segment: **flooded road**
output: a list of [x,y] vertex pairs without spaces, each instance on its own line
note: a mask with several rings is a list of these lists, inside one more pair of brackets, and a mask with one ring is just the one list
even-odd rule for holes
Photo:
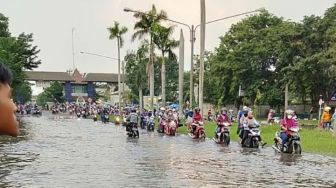
[[24,118],[25,124],[21,133],[23,137],[17,138],[0,137],[0,187],[295,187],[331,187],[336,186],[336,159],[323,156],[304,153],[301,157],[277,154],[270,147],[258,150],[242,149],[235,142],[228,147],[217,146],[211,139],[204,142],[193,141],[189,137],[182,135],[170,137],[144,131],[140,132],[140,140],[127,139],[123,128],[112,124],[95,123],[91,120],[63,119],[55,120],[50,114],[39,118],[29,117]]

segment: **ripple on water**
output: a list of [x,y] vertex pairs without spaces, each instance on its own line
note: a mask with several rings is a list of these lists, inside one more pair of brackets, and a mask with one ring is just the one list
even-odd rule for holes
[[203,142],[192,140],[187,136],[183,135],[171,137],[152,132],[140,131],[140,139],[130,139],[126,137],[124,127],[110,124],[103,124],[89,120],[80,120],[68,118],[56,118],[47,114],[47,117],[36,118],[32,117],[24,118],[23,136],[16,139],[0,138],[0,187],[127,187],[271,187],[314,187],[330,187],[335,185],[336,170],[336,160],[333,158],[305,153],[301,156],[277,154],[270,148],[257,150],[240,148],[237,143],[233,143],[228,147],[221,146],[208,139]]

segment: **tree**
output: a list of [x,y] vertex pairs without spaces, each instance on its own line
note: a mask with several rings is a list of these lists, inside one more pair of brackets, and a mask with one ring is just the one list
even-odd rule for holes
[[[260,14],[246,18],[231,27],[229,31],[221,38],[221,42],[214,55],[210,59],[210,70],[206,70],[205,76],[209,77],[205,79],[205,88],[209,93],[206,92],[206,98],[213,100],[217,100],[217,104],[221,105],[229,103],[235,103],[238,108],[243,101],[248,102],[251,106],[256,100],[258,91],[261,97],[260,101],[270,102],[276,100],[270,98],[276,97],[279,102],[282,98],[277,95],[264,95],[270,90],[276,90],[280,92],[284,86],[283,75],[283,68],[287,66],[291,60],[289,55],[293,53],[292,48],[287,49],[283,48],[288,45],[287,41],[293,38],[294,25],[265,11]],[[247,101],[238,96],[238,90],[241,85],[245,91]],[[262,100],[267,96],[271,101]],[[209,81],[213,87],[209,88]]]
[[27,34],[23,33],[16,37],[12,37],[9,31],[8,26],[8,19],[4,15],[0,13],[0,62],[5,64],[12,71],[13,77],[12,83],[11,85],[13,89],[14,100],[21,100],[19,102],[26,102],[31,99],[31,92],[29,83],[25,82],[25,77],[24,70],[32,70],[38,67],[41,63],[37,56],[40,51],[37,48],[37,46],[32,45],[33,41],[33,34]]
[[148,44],[145,42],[140,45],[136,52],[133,52],[129,53],[125,56],[126,68],[127,79],[126,81],[127,83],[130,87],[132,91],[133,92],[137,91],[138,93],[140,106],[140,110],[144,109],[143,108],[143,90],[144,90],[146,85],[145,85],[147,77],[144,73],[146,70],[146,65],[148,61],[148,56],[147,58],[148,50]]
[[[115,21],[113,27],[109,27],[108,30],[110,34],[109,38],[110,40],[117,39],[118,51],[118,87],[120,87],[120,49],[123,45],[123,40],[122,35],[126,33],[127,32],[127,28],[125,27],[119,27],[119,23]],[[121,102],[120,104],[121,97],[120,88],[118,88],[119,98],[119,111],[121,111]],[[124,65],[122,68],[124,69]]]
[[32,91],[30,83],[29,83],[25,81],[23,84],[21,84],[15,88],[13,88],[13,96],[15,96],[15,99],[13,99],[17,102],[21,102],[19,103],[24,104],[30,101],[31,101],[32,95]]
[[6,17],[1,13],[0,14],[0,37],[9,37],[10,35],[10,34],[8,26],[9,22],[8,24],[8,18]]
[[172,50],[178,46],[179,44],[176,40],[170,39],[171,36],[173,31],[173,27],[164,27],[157,24],[154,28],[154,35],[153,40],[155,44],[161,52],[161,88],[162,100],[164,107],[166,103],[166,71],[165,58],[165,54],[169,54],[169,58],[175,58],[176,56],[173,52]]
[[56,81],[55,82],[51,82],[50,86],[43,91],[42,93],[37,96],[37,100],[39,105],[45,105],[46,102],[51,102],[62,103],[66,100],[65,99],[63,95],[63,85]]
[[149,35],[150,41],[150,55],[149,62],[147,66],[146,71],[149,75],[150,90],[151,104],[151,109],[153,109],[154,87],[154,45],[153,41],[154,33],[154,28],[155,28],[157,24],[159,24],[161,20],[167,19],[167,15],[165,11],[157,11],[155,6],[153,5],[152,4],[152,9],[146,13],[136,12],[134,15],[135,18],[139,20],[136,22],[134,27],[135,31],[135,32],[132,37],[132,40],[135,40],[137,38],[142,39],[144,36]]

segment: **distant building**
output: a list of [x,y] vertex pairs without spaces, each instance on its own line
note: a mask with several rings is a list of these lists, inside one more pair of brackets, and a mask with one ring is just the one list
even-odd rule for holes
[[[96,100],[95,91],[96,90],[95,85],[97,83],[105,83],[109,85],[112,91],[116,91],[117,94],[117,90],[122,87],[118,87],[118,74],[110,73],[86,73],[82,74],[76,69],[72,72],[59,72],[37,71],[26,71],[26,80],[29,81],[37,92],[33,92],[33,99],[46,88],[49,87],[51,82],[57,81],[63,84],[63,91],[66,101],[71,102],[76,101],[80,98],[86,100],[89,98]],[[130,89],[125,85],[125,91],[128,91]],[[111,103],[117,103],[114,99]],[[112,92],[112,95],[115,95],[115,92]],[[111,96],[110,98],[116,99]],[[119,100],[117,95],[117,99],[115,100]]]

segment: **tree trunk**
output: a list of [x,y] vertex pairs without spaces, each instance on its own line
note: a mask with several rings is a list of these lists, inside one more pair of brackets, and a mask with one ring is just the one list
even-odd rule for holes
[[[121,73],[122,80],[121,78],[122,82],[121,80],[122,84],[122,93],[124,96],[125,92],[125,87],[124,89],[125,85],[125,69],[124,71],[125,68],[124,61],[122,61],[122,75]],[[127,101],[123,100],[123,106],[126,106],[126,102]]]
[[118,40],[118,94],[119,98],[118,102],[119,110],[119,114],[121,111],[121,96],[120,83],[121,79],[120,72],[120,38],[118,38],[117,42]]
[[150,79],[150,106],[151,110],[154,110],[154,102],[153,104],[154,100],[154,46],[153,41],[151,36],[150,47],[150,64],[149,68],[150,76],[149,75]]
[[142,87],[140,84],[139,89],[139,101],[140,115],[142,113],[143,105],[143,96]]
[[166,83],[166,69],[165,64],[164,53],[162,52],[161,73],[161,84],[162,94],[162,98],[163,106],[167,105],[166,104],[166,93],[165,89]]

